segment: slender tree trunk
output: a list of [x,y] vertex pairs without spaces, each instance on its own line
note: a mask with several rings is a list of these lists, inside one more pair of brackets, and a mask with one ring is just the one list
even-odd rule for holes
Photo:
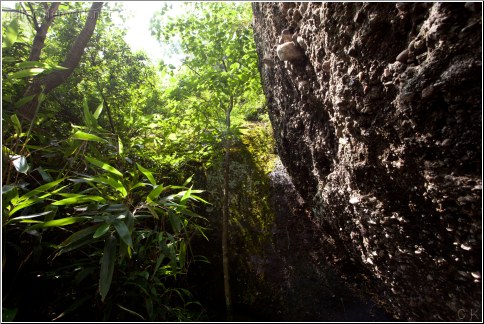
[[231,322],[233,318],[232,313],[232,303],[230,290],[229,259],[228,245],[230,208],[229,201],[229,191],[230,169],[230,138],[229,134],[230,126],[230,116],[233,106],[233,96],[230,97],[229,107],[226,112],[226,126],[227,132],[225,138],[225,147],[224,170],[224,191],[223,210],[222,241],[223,263],[224,288],[227,316],[227,320]]
[[42,91],[45,95],[64,82],[72,73],[74,69],[78,66],[85,48],[93,33],[103,5],[103,2],[93,2],[84,26],[67,55],[65,60],[61,65],[67,69],[54,72],[44,77],[35,78],[25,93],[24,97],[35,95],[33,100],[18,109],[18,115],[28,120],[32,120],[35,115],[38,102],[38,96]]

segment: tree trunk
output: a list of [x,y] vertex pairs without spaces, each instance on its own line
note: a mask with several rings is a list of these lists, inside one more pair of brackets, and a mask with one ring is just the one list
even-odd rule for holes
[[233,96],[231,96],[228,109],[226,112],[226,126],[227,132],[225,138],[225,148],[224,171],[224,189],[223,212],[222,244],[223,256],[223,264],[224,286],[227,317],[228,322],[232,320],[232,303],[230,289],[228,242],[229,220],[230,212],[229,207],[229,191],[230,169],[230,138],[229,134],[230,128],[230,116],[233,106]]
[[26,97],[32,95],[36,95],[33,100],[18,109],[18,115],[28,120],[32,120],[35,116],[38,103],[38,96],[42,91],[45,95],[64,82],[72,73],[75,67],[77,67],[80,61],[85,48],[93,33],[104,2],[93,2],[84,26],[67,55],[65,60],[61,65],[67,69],[54,72],[46,76],[35,78],[23,96]]
[[61,2],[53,2],[50,7],[50,8],[46,10],[46,14],[45,18],[40,27],[37,25],[37,21],[34,21],[34,27],[36,30],[36,34],[34,38],[32,47],[31,52],[29,56],[29,61],[37,61],[40,59],[40,55],[45,43],[46,36],[49,29],[54,20],[54,15],[58,8]]

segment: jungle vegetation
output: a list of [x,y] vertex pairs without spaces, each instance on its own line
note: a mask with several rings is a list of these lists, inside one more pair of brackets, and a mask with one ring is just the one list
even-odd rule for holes
[[[12,8],[2,8],[2,300],[3,320],[46,321],[58,320],[73,321],[181,321],[204,320],[205,308],[193,295],[186,277],[195,263],[211,262],[210,256],[194,253],[191,243],[195,238],[205,242],[209,231],[218,231],[222,234],[225,299],[228,319],[231,311],[230,274],[228,265],[231,176],[230,162],[240,145],[250,142],[251,135],[266,147],[273,147],[257,65],[257,56],[251,28],[251,9],[249,3],[186,3],[184,13],[177,16],[169,16],[169,3],[151,18],[151,31],[163,46],[184,56],[179,67],[165,63],[153,64],[144,52],[133,52],[124,39],[125,29],[113,21],[111,12],[120,12],[120,4],[104,2],[19,2]],[[221,171],[219,185],[207,191],[204,176],[214,168]],[[221,206],[220,222],[212,222],[206,213],[215,206]]]

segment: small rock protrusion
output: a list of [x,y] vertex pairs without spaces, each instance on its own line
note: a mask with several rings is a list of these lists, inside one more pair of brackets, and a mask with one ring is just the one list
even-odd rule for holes
[[323,62],[322,66],[322,70],[326,72],[329,72],[331,69],[331,62],[328,60],[327,60]]
[[421,95],[422,99],[426,99],[430,97],[434,94],[435,90],[435,87],[432,85],[429,86],[423,89]]
[[299,61],[303,59],[304,57],[304,53],[291,41],[292,42],[287,42],[278,46],[276,51],[278,56],[280,60],[285,61]]
[[404,50],[396,57],[396,61],[403,62],[401,63],[406,63],[408,59],[408,56],[409,52],[408,48]]
[[383,73],[383,77],[386,78],[390,77],[392,75],[389,69],[387,68],[385,68]]
[[299,45],[305,50],[307,50],[308,47],[305,41],[301,36],[297,36],[296,40]]

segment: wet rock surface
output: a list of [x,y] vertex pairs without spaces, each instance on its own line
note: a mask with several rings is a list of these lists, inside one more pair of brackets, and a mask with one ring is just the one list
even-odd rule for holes
[[[408,320],[481,320],[482,201],[482,145],[481,141],[482,93],[482,3],[253,3],[254,27],[262,80],[279,153],[301,202],[287,222],[276,219],[275,237],[285,235],[292,244],[285,250],[275,251],[271,262],[280,263],[289,255],[307,265],[295,278],[316,277],[313,285],[290,280],[290,269],[285,282],[292,282],[292,287],[274,288],[274,297],[285,293],[296,314],[304,298],[319,299],[329,291],[321,282],[333,282],[322,276],[334,276],[344,280],[349,287],[362,293],[397,319]],[[322,315],[326,306],[336,308],[337,303],[320,306],[322,312],[309,308],[310,315],[298,320],[333,320]],[[274,189],[288,186],[277,172],[273,174]],[[289,47],[293,52],[281,52],[281,46],[290,40],[294,43]],[[281,276],[279,264],[272,273],[276,279]],[[307,244],[294,244],[295,240],[306,240]],[[283,189],[278,192],[283,196],[289,191]],[[281,228],[279,224],[288,224],[289,228]]]

